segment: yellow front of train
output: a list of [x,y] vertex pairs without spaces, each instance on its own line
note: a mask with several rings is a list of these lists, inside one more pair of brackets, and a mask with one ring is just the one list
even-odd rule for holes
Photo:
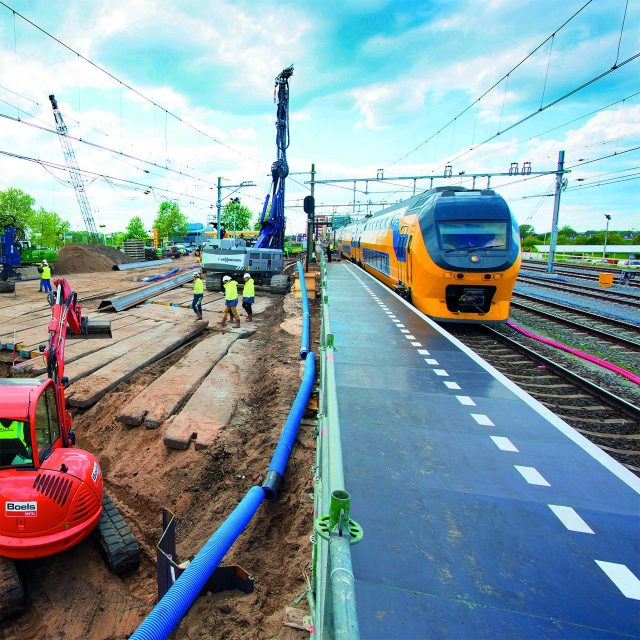
[[476,191],[443,190],[417,215],[412,255],[412,302],[422,311],[437,321],[493,324],[506,322],[509,316],[511,297],[521,263],[521,250],[518,224],[505,201],[492,190]]
[[439,187],[388,208],[371,217],[338,231],[342,254],[363,267],[375,277],[409,300],[423,313],[440,322],[503,323],[508,320],[512,293],[521,263],[521,254],[518,224],[503,198],[491,190],[470,190],[460,187]]

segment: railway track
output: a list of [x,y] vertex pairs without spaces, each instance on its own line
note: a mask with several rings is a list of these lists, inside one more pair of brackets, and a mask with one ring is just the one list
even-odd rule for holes
[[607,341],[634,351],[640,351],[640,326],[594,312],[580,309],[561,303],[544,300],[530,294],[514,293],[511,304],[512,308],[519,309],[538,316],[567,326],[577,332],[590,334]]
[[[610,273],[614,274],[614,281],[618,280],[623,269],[604,268],[596,268],[583,265],[573,265],[569,266],[555,263],[553,272],[557,275],[569,276],[588,280],[599,281],[599,273]],[[540,262],[528,262],[524,261],[521,268],[531,271],[542,273],[546,273],[546,266],[540,264]],[[637,275],[628,283],[630,288],[640,288],[640,272],[633,270]]]
[[582,286],[575,284],[565,284],[526,276],[521,273],[518,277],[519,282],[541,286],[547,289],[551,289],[584,296],[608,302],[614,302],[636,308],[640,308],[640,295],[624,294],[614,291],[601,292],[590,287]]
[[468,346],[489,363],[587,438],[635,473],[640,475],[640,408],[520,343],[489,327],[461,327],[447,328],[453,335]]

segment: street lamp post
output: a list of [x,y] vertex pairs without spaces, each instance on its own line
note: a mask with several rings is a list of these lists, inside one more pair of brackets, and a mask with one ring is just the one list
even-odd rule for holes
[[604,239],[603,254],[603,259],[606,259],[606,253],[608,234],[609,221],[611,220],[611,215],[607,214],[604,214],[606,219],[606,226]]

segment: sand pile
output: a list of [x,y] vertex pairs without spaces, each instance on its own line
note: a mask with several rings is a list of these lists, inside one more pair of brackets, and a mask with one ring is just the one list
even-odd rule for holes
[[126,254],[114,248],[101,245],[79,244],[71,244],[63,247],[59,250],[57,260],[54,266],[54,274],[66,274],[110,271],[114,265],[134,262]]

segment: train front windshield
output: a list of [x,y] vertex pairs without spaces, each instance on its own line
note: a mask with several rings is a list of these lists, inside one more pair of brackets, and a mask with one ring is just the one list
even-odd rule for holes
[[508,223],[501,221],[440,221],[437,226],[441,246],[444,251],[455,251],[497,249],[507,249]]

